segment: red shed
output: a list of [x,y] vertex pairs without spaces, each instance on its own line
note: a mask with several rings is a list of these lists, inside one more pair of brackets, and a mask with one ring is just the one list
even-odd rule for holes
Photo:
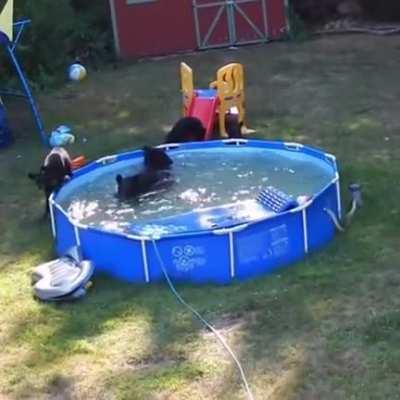
[[287,24],[285,8],[286,0],[109,0],[112,16],[116,49],[119,55],[123,58],[161,55],[194,50],[263,42],[283,37],[287,31]]

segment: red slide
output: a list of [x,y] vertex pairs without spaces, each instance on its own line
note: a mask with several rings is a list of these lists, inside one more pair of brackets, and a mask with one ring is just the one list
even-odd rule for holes
[[195,96],[192,101],[188,112],[188,116],[195,117],[199,119],[202,123],[206,130],[204,140],[209,140],[212,138],[215,118],[218,104],[218,96],[208,97],[203,97]]

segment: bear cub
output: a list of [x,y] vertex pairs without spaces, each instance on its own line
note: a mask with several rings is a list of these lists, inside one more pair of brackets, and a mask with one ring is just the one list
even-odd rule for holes
[[198,118],[194,117],[183,117],[178,120],[167,134],[165,139],[165,143],[177,143],[199,141],[203,141],[206,131],[202,123]]
[[[178,120],[166,136],[165,143],[173,143],[192,142],[201,141],[205,139],[206,130],[201,121],[195,117],[183,117]],[[241,125],[238,120],[238,114],[225,114],[225,127],[229,138],[242,138],[241,129]],[[215,132],[219,132],[218,123],[217,121],[214,127],[214,138],[218,138],[218,136]]]
[[28,173],[28,177],[35,182],[38,188],[44,191],[46,203],[45,215],[48,215],[49,209],[49,198],[52,192],[59,189],[72,175],[72,164],[71,159],[67,151],[63,148],[59,147],[54,147],[46,157],[38,173]]
[[127,200],[137,197],[150,191],[162,189],[173,183],[173,180],[170,169],[173,162],[163,149],[145,146],[143,149],[144,155],[144,165],[142,170],[136,175],[128,177],[124,177],[120,174],[116,176],[117,188],[117,197],[122,200]]

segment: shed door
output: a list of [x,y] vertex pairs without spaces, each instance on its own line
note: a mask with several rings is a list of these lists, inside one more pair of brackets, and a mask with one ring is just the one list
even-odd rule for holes
[[203,49],[252,43],[265,42],[268,38],[266,0],[193,0],[194,18],[198,48]]

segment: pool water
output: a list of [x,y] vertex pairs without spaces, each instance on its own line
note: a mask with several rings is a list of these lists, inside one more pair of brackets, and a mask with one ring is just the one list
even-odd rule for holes
[[161,218],[173,216],[194,210],[255,199],[260,190],[271,185],[294,197],[303,196],[311,196],[321,191],[333,178],[332,168],[324,161],[313,158],[301,153],[272,149],[227,146],[223,148],[193,149],[183,151],[173,150],[169,154],[173,160],[172,173],[176,182],[167,189],[149,193],[131,201],[120,201],[116,196],[116,175],[130,176],[138,172],[142,166],[142,159],[120,161],[95,171],[89,177],[85,175],[76,178],[64,188],[57,201],[75,221],[94,227],[121,232],[128,232],[132,223],[147,223]]

